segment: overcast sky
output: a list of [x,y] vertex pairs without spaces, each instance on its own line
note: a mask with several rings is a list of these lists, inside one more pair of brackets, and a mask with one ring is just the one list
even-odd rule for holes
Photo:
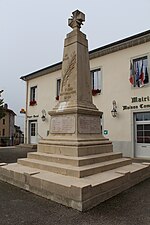
[[0,90],[4,88],[3,99],[17,115],[16,124],[22,127],[24,116],[19,113],[20,109],[25,107],[25,82],[19,79],[23,75],[25,75],[58,62],[62,60],[64,39],[67,33],[71,31],[70,27],[68,27],[68,19],[73,11],[78,9],[86,14],[86,20],[81,30],[86,34],[89,42],[89,50],[91,50],[107,44],[130,36],[150,29],[150,0],[68,0],[0,0],[0,82]]

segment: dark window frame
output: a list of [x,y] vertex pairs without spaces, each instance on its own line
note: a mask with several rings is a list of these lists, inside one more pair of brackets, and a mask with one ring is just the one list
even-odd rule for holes
[[102,73],[101,75],[102,71],[101,68],[96,68],[98,69],[94,69],[90,71],[91,82],[92,94],[93,96],[101,93],[102,85]]
[[37,93],[37,86],[33,86],[31,87],[30,88],[30,106],[33,106],[37,104],[37,99],[35,98],[37,98],[36,94],[37,95],[36,91]]
[[148,57],[146,54],[145,56],[137,57],[138,58],[133,58],[130,62],[130,81],[132,85],[133,88],[137,88],[142,87],[149,84],[150,80],[148,79],[150,79],[149,74],[149,62]]

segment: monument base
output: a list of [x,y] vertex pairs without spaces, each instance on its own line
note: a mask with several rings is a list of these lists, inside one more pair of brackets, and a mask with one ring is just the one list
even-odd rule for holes
[[[73,177],[55,173],[31,167],[21,164],[20,159],[18,163],[10,164],[7,165],[1,164],[0,169],[0,179],[14,185],[36,194],[69,207],[76,209],[80,211],[85,211],[92,208],[100,203],[125,190],[149,177],[150,177],[150,166],[147,164],[135,164],[137,163],[127,165],[107,171],[82,178]],[[46,161],[42,161],[44,165],[47,165]],[[37,165],[40,165],[40,160]]]
[[80,141],[81,142],[77,141],[70,140],[66,141],[66,139],[64,140],[57,139],[55,140],[42,140],[38,146],[38,152],[43,152],[53,154],[58,154],[66,156],[74,156],[78,157],[82,156],[98,154],[108,152],[112,152],[113,147],[111,142],[102,139],[98,141],[99,140]]

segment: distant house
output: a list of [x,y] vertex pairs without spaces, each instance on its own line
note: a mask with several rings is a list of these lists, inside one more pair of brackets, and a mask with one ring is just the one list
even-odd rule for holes
[[[91,76],[91,90],[93,97],[93,101],[99,110],[103,112],[102,121],[102,132],[104,136],[112,141],[114,145],[114,151],[121,151],[124,156],[133,157],[139,157],[150,158],[150,30],[146,31],[93,50],[89,52]],[[21,77],[22,80],[26,81],[26,110],[25,131],[25,142],[28,144],[36,144],[42,138],[46,138],[49,133],[50,123],[50,117],[48,113],[58,102],[61,78],[61,72],[62,62],[60,62],[50,66]]]
[[24,142],[24,135],[19,126],[15,125],[14,126],[14,145],[19,145],[19,144]]
[[15,116],[16,114],[10,109],[8,109],[8,105],[4,103],[5,115],[4,117],[0,119],[0,146],[4,146],[13,145],[14,143],[14,132]]

